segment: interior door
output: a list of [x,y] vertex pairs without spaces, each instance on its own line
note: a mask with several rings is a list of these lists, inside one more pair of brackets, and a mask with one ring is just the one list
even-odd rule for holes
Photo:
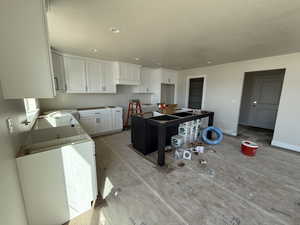
[[280,99],[283,80],[283,76],[278,75],[270,76],[255,76],[254,84],[252,92],[253,96],[251,100],[251,104],[249,116],[249,122],[252,126],[264,128],[269,129],[274,129],[276,120],[279,103]]
[[204,78],[191,78],[189,82],[189,95],[188,104],[188,108],[197,109],[201,109],[202,107],[203,89],[204,82]]
[[258,127],[268,129],[274,129],[275,127],[276,120],[279,103],[281,95],[282,86],[284,78],[285,69],[281,69],[275,70],[253,72],[249,72],[245,74],[243,93],[241,105],[240,115],[240,119],[239,123],[243,125],[250,126]]
[[174,104],[175,92],[175,85],[173,84],[161,84],[161,103],[170,104]]

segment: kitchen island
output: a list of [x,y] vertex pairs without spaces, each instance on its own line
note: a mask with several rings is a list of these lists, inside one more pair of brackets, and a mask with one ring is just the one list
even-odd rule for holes
[[[132,121],[131,140],[135,149],[139,141],[140,142],[145,142],[145,146],[146,145],[153,142],[153,141],[157,141],[157,145],[155,144],[151,144],[151,147],[156,148],[157,146],[158,154],[157,163],[160,167],[165,165],[165,148],[171,136],[176,134],[179,124],[190,121],[204,118],[208,118],[208,126],[212,126],[214,121],[214,112],[206,111],[202,111],[198,113],[194,113],[191,111],[186,112],[180,112],[172,114],[157,116],[148,118],[144,118],[143,115],[137,115],[133,116]],[[209,133],[207,138],[211,138],[211,133]],[[152,142],[150,140],[148,139],[152,139]],[[141,134],[145,133],[145,135]]]

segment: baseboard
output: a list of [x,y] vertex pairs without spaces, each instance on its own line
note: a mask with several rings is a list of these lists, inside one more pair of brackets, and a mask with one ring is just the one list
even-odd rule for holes
[[222,130],[225,135],[232,136],[236,137],[238,135],[237,132],[232,132],[224,130]]
[[271,144],[273,146],[279,147],[282,148],[293,151],[300,152],[300,146],[296,145],[293,145],[282,142],[276,141],[273,140]]

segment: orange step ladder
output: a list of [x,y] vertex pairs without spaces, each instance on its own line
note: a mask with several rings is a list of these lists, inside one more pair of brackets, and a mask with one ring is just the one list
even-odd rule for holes
[[132,116],[133,115],[137,114],[141,114],[142,112],[142,108],[139,100],[132,100],[130,101],[129,101],[127,114],[126,119],[124,126],[125,129],[129,128],[129,121]]

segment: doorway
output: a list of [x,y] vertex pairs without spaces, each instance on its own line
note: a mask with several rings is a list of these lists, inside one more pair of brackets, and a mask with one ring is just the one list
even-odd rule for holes
[[161,103],[168,104],[174,104],[175,89],[175,85],[173,84],[163,84],[162,82],[161,87]]
[[255,136],[261,136],[261,134],[265,134],[265,139],[268,139],[267,142],[271,142],[276,121],[277,115],[281,94],[284,77],[285,73],[285,69],[279,69],[275,70],[262,71],[250,72],[246,72],[245,75],[243,89],[240,112],[239,125],[239,134],[250,136],[253,138],[258,138]]
[[195,109],[202,109],[203,105],[204,95],[204,89],[205,77],[203,76],[199,77],[192,77],[188,78],[187,83],[187,95],[186,104],[188,108]]

